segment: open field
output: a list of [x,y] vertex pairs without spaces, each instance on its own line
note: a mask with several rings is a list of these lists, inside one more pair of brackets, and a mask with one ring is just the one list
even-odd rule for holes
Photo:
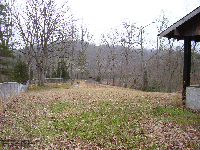
[[200,115],[198,111],[194,111],[182,109],[181,104],[181,95],[177,93],[150,93],[135,90],[103,85],[93,88],[74,88],[69,85],[60,84],[56,86],[52,84],[41,88],[34,85],[30,86],[28,91],[19,94],[11,99],[6,105],[3,112],[0,116],[0,135],[1,139],[0,144],[2,148],[9,148],[9,143],[11,143],[10,147],[16,148],[16,145],[24,147],[27,149],[154,149],[158,148],[163,149],[196,149],[200,148]]

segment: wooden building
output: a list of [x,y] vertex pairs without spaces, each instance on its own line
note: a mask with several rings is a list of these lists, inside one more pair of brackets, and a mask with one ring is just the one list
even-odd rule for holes
[[158,35],[161,37],[167,37],[168,39],[173,38],[179,40],[184,40],[184,59],[183,78],[183,86],[182,95],[183,103],[185,106],[186,100],[186,88],[190,86],[190,80],[191,62],[191,41],[200,42],[200,6],[194,10],[172,25],[164,31]]

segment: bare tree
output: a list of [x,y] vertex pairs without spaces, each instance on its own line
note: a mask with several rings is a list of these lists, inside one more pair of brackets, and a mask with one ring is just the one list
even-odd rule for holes
[[120,40],[118,39],[119,37],[119,31],[118,33],[117,29],[113,30],[111,30],[110,33],[109,33],[105,35],[103,40],[104,44],[108,47],[110,54],[108,57],[109,61],[110,61],[111,67],[110,66],[112,81],[112,85],[115,85],[116,72],[116,68],[117,60],[116,61],[117,53],[116,48],[118,45]]
[[191,83],[192,85],[196,85],[200,84],[200,67],[197,66],[200,66],[200,52],[199,54],[200,50],[198,48],[199,44],[195,42],[192,42],[192,51],[191,66]]
[[71,38],[71,42],[69,56],[70,60],[69,58],[70,61],[69,64],[69,70],[70,76],[71,78],[75,78],[74,70],[75,68],[75,49],[78,38],[77,31],[78,33],[78,30],[75,24],[72,22],[72,26],[71,24],[69,32],[69,37]]
[[77,58],[78,70],[78,74],[79,74],[77,78],[83,79],[85,75],[89,74],[88,73],[87,70],[88,72],[87,68],[88,64],[86,56],[86,51],[88,47],[89,43],[90,39],[91,41],[92,36],[90,36],[87,28],[82,25],[81,24],[81,29],[80,33],[81,31],[80,38],[80,48],[78,50]]
[[[157,36],[157,45],[156,60],[156,67],[155,71],[156,69],[155,81],[157,82],[156,87],[156,91],[161,91],[160,86],[162,83],[162,76],[161,71],[160,71],[162,67],[161,66],[160,62],[161,58],[161,52],[165,49],[166,43],[165,44],[166,40],[167,39],[161,38],[160,40]],[[156,20],[159,25],[157,27],[158,33],[160,33],[165,30],[168,26],[169,21],[165,14],[166,13],[162,10],[160,15],[158,19]]]
[[60,9],[55,9],[57,8],[55,2],[52,0],[42,1],[44,0],[28,0],[26,3],[26,9],[22,12],[24,13],[18,12],[15,16],[19,31],[25,45],[26,49],[24,53],[32,56],[35,60],[37,69],[38,79],[39,80],[38,84],[40,85],[44,85],[45,72],[47,71],[48,66],[49,62],[48,62],[50,57],[55,57],[51,55],[53,54],[53,50],[49,46],[60,39],[59,32],[60,25],[67,20],[64,20],[65,14],[68,9],[64,11],[63,6],[64,8],[64,4]]
[[104,58],[102,58],[102,49],[103,49],[101,45],[100,45],[98,49],[97,48],[96,57],[97,71],[97,75],[100,81],[99,81],[101,84],[102,76],[102,71]]
[[127,23],[129,22],[125,22],[124,21],[123,26],[125,30],[122,34],[121,41],[121,45],[124,47],[123,52],[124,57],[125,69],[124,73],[125,81],[124,87],[126,88],[127,87],[128,79],[130,76],[130,68],[129,64],[130,64],[131,53],[133,52],[133,47],[134,49],[135,44],[139,43],[138,42],[136,38],[137,37],[136,34],[136,29],[135,24]]

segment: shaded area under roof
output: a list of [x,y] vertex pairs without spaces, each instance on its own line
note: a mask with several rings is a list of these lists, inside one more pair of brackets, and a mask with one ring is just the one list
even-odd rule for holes
[[182,40],[186,37],[192,38],[190,39],[197,42],[200,42],[200,6],[198,7],[190,13],[188,14],[184,17],[178,21],[161,33],[157,36],[163,37],[167,37],[168,39],[173,38],[178,40]]

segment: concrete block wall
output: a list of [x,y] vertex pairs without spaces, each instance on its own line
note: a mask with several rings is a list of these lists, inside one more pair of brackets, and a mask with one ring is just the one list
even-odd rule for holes
[[196,110],[200,110],[200,86],[189,86],[191,87],[187,87],[186,90],[186,107],[189,108]]

